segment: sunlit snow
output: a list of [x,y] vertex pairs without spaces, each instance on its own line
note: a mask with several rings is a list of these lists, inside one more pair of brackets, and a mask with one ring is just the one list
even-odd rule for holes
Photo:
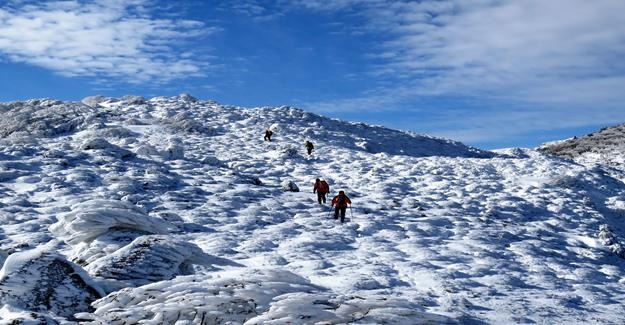
[[[531,149],[508,149],[489,153],[453,141],[327,118],[289,107],[244,109],[183,96],[146,99],[130,96],[118,99],[91,96],[78,104],[45,99],[0,104],[0,287],[0,322],[119,324],[295,324],[580,323],[625,323],[625,249],[625,194],[623,170],[550,156]],[[312,187],[316,178],[326,179],[332,188],[329,199],[343,189],[353,202],[344,225],[333,218],[331,206],[318,204]],[[312,141],[316,147],[309,157],[303,143]],[[272,141],[263,141],[264,130],[273,129]]]

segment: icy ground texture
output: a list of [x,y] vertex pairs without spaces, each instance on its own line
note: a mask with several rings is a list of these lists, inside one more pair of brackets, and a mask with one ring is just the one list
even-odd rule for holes
[[[371,126],[332,120],[289,107],[242,109],[182,96],[170,98],[88,98],[77,104],[42,99],[0,106],[0,263],[0,322],[83,322],[95,324],[164,323],[192,324],[343,323],[367,324],[472,323],[625,323],[625,266],[624,251],[625,185],[604,165],[586,165],[525,149],[513,149],[494,154],[467,147],[459,143]],[[328,179],[333,194],[344,189],[354,203],[345,225],[331,218],[329,206],[318,204],[311,188],[316,177]],[[308,157],[303,143],[308,139],[316,145],[312,156]],[[273,142],[262,141],[265,128],[274,129]]]

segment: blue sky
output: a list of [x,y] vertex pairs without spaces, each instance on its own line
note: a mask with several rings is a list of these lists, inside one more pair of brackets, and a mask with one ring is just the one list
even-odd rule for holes
[[591,132],[600,127],[625,122],[625,4],[623,0],[434,0],[412,1],[359,0],[195,1],[117,0],[82,0],[60,1],[0,0],[0,101],[45,97],[73,100],[96,94],[118,97],[129,93],[149,97],[187,92],[199,98],[245,107],[291,105],[325,115],[451,138],[482,148],[529,146]]

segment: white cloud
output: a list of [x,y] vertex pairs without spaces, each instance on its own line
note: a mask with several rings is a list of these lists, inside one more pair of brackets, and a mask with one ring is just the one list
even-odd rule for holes
[[[367,32],[387,36],[376,51],[368,55],[378,62],[377,75],[413,81],[415,94],[426,95],[447,94],[483,97],[490,94],[524,100],[530,98],[537,101],[548,99],[542,88],[555,84],[564,85],[569,84],[577,88],[601,86],[624,86],[625,66],[625,21],[621,16],[625,9],[625,2],[618,0],[552,0],[548,1],[536,0],[513,1],[509,0],[431,0],[417,1],[347,0],[338,1],[312,0],[302,1],[286,1],[291,6],[320,11],[345,10],[353,11],[366,19],[366,25],[354,27]],[[555,93],[556,97],[564,98],[561,93]],[[594,96],[588,100],[602,99]],[[598,95],[605,92],[592,91]]]
[[[466,141],[487,140],[494,137],[510,138],[542,130],[621,122],[625,119],[625,21],[625,2],[620,0],[433,0],[411,1],[355,0],[329,1],[321,0],[285,1],[286,6],[318,11],[347,11],[360,17],[366,23],[352,27],[383,40],[367,57],[376,64],[372,75],[378,80],[395,83],[396,87],[374,88],[358,97],[308,104],[308,108],[335,111],[345,107],[352,110],[367,109],[380,111],[405,108],[410,100],[423,104],[430,98],[452,97],[483,101],[483,107],[469,102],[462,114],[439,119],[441,112],[431,112],[439,130],[447,134],[454,134]],[[425,105],[416,105],[421,112]]]
[[[383,44],[384,50],[394,54],[382,67],[385,74],[415,79],[420,93],[427,94],[448,94],[480,96],[504,96],[518,100],[530,99],[537,102],[549,100],[551,96],[566,98],[565,93],[545,94],[542,88],[556,84],[565,89],[572,86],[568,91],[603,85],[610,81],[624,87],[621,77],[625,76],[625,62],[621,59],[625,54],[625,22],[621,14],[625,9],[625,2],[614,0],[585,1],[581,0],[467,1],[447,2],[447,7],[438,2],[404,3],[398,4],[379,14],[369,13],[373,22],[387,29],[394,37]],[[602,96],[590,96],[586,98],[575,98],[576,103],[581,99],[588,101],[603,100]]]
[[0,10],[0,54],[12,61],[35,65],[52,70],[64,76],[92,76],[118,79],[133,83],[148,82],[160,83],[190,76],[199,76],[207,65],[201,59],[188,54],[178,55],[177,47],[183,41],[209,34],[216,30],[197,21],[153,18],[150,14],[150,0],[96,0],[94,1],[55,1],[47,2],[13,1]]

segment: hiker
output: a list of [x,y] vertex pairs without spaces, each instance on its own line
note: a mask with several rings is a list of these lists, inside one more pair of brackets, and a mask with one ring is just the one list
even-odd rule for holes
[[309,156],[310,154],[311,156],[312,151],[314,148],[314,146],[312,142],[307,140],[305,143],[305,146],[307,150]]
[[318,202],[319,204],[326,203],[326,194],[329,193],[329,187],[328,183],[324,180],[319,180],[321,179],[317,178],[313,189],[313,193],[317,193]]
[[332,206],[336,207],[335,208],[334,219],[338,219],[339,215],[340,211],[341,223],[345,222],[344,221],[347,207],[352,203],[350,199],[346,196],[344,191],[339,191],[339,194],[333,198],[332,202]]
[[264,139],[264,141],[271,141],[271,137],[273,134],[273,133],[270,129],[266,129]]

